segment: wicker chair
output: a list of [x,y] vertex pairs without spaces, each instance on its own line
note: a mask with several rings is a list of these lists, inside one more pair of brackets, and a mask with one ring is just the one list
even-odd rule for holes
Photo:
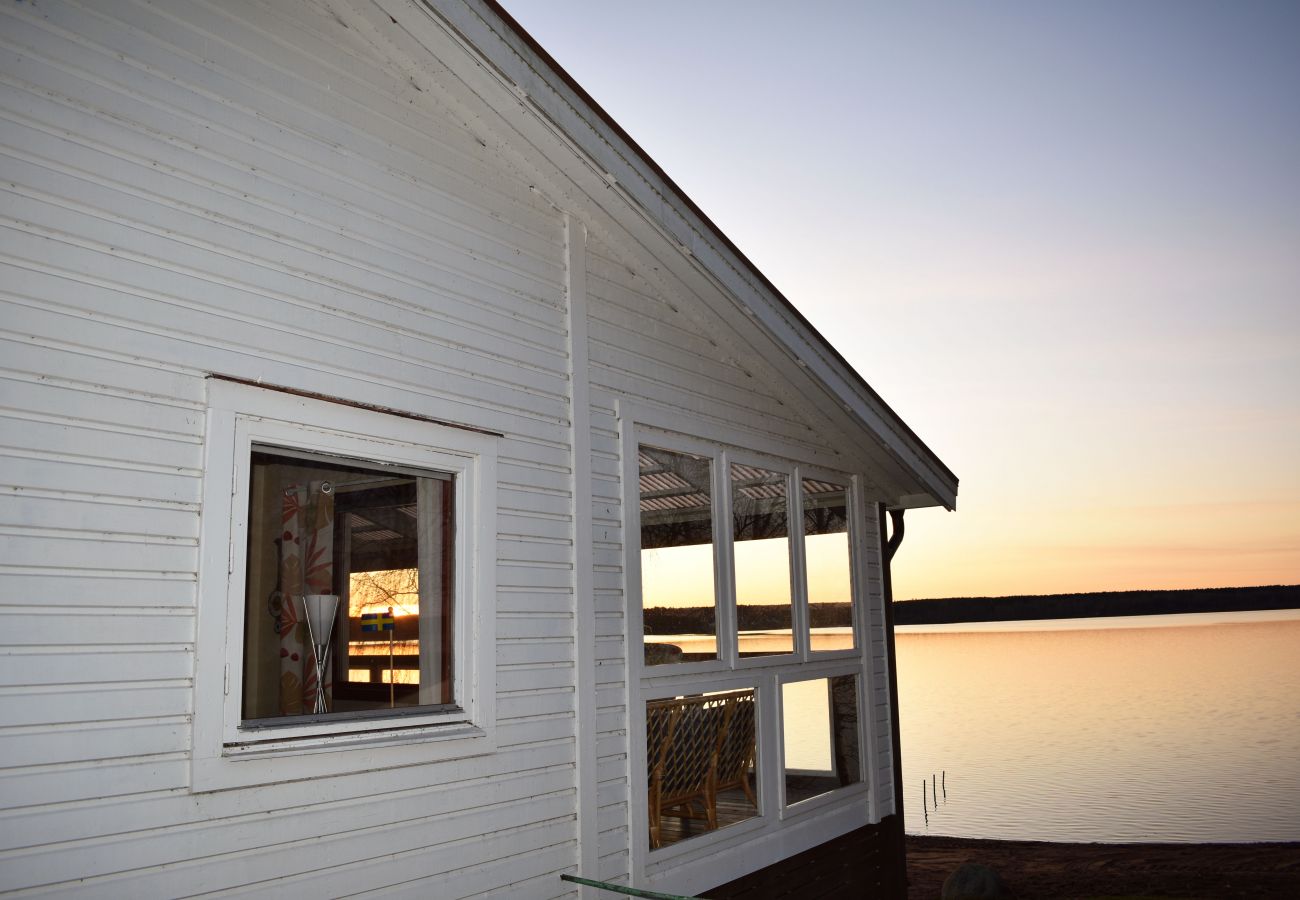
[[739,786],[751,804],[757,809],[757,799],[749,778],[749,774],[754,765],[756,752],[755,731],[756,716],[754,692],[750,691],[734,693],[726,702],[724,723],[717,741],[717,793]]
[[740,785],[751,803],[757,804],[747,775],[754,758],[754,695],[753,690],[652,701],[647,704],[648,811],[651,848],[662,846],[662,817],[666,815],[704,822],[707,830],[717,829],[717,792]]

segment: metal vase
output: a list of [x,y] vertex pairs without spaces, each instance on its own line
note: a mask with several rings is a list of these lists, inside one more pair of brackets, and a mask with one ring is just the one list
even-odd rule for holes
[[311,594],[303,597],[309,635],[312,646],[317,678],[314,712],[318,714],[328,712],[325,691],[325,675],[326,657],[336,616],[339,599],[338,595],[326,594]]

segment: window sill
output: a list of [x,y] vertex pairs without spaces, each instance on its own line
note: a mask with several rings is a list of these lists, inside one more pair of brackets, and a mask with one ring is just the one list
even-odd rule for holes
[[469,739],[486,737],[484,730],[466,722],[368,729],[364,732],[357,732],[288,738],[273,738],[227,743],[223,748],[223,757],[227,759],[247,759],[333,752],[361,748],[382,748],[435,740]]
[[362,733],[330,735],[223,745],[218,755],[204,756],[196,753],[191,767],[191,791],[201,793],[351,774],[361,771],[397,768],[487,755],[497,751],[494,731],[463,721],[459,723],[372,730]]

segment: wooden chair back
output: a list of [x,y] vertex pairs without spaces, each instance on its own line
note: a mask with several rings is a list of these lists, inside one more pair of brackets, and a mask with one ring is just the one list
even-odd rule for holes
[[754,758],[754,694],[752,690],[651,701],[647,705],[648,813],[652,848],[662,845],[661,820],[666,815],[704,821],[709,830],[717,828],[717,792],[727,787],[742,786],[751,802],[755,802],[747,775]]

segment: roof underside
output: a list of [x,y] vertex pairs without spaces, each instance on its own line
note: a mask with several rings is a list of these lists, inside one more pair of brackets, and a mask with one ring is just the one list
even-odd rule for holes
[[[709,512],[711,484],[691,478],[652,448],[642,447],[638,452],[641,514],[661,512]],[[747,499],[771,501],[785,499],[787,492],[783,477],[764,469],[732,462],[730,476],[732,489]],[[801,488],[805,497],[845,491],[847,486],[810,478],[802,478]]]

